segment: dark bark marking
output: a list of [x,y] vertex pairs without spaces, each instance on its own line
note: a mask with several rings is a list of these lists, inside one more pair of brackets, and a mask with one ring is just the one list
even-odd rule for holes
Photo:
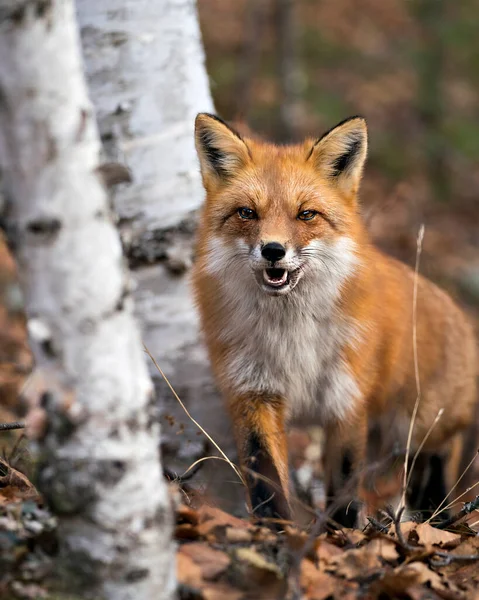
[[27,223],[26,230],[39,238],[42,238],[46,241],[53,241],[56,237],[62,227],[61,221],[55,217],[40,217]]

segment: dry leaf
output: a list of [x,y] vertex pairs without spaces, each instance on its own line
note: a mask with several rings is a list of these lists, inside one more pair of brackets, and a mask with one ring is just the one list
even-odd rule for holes
[[204,600],[240,600],[244,597],[244,593],[224,583],[219,583],[221,584],[208,585],[203,588],[202,592]]
[[245,521],[232,516],[216,508],[204,505],[198,511],[198,515],[199,519],[198,530],[199,535],[204,537],[211,541],[222,541],[226,539],[226,529],[230,527],[239,529],[252,530],[252,525]]
[[198,529],[196,526],[189,523],[185,523],[176,526],[175,531],[175,538],[180,541],[191,540],[197,540],[200,536]]
[[266,527],[257,527],[253,532],[253,542],[269,543],[273,543],[277,542],[277,535],[270,529]]
[[253,537],[251,531],[242,528],[232,527],[228,527],[225,532],[226,542],[233,543],[250,543]]
[[303,559],[301,563],[301,569],[300,582],[301,588],[309,600],[323,600],[330,596],[334,596],[334,592],[337,590],[338,584],[334,578],[325,572],[316,568],[309,560]]
[[204,543],[196,542],[194,543],[184,544],[181,549],[182,554],[189,557],[200,567],[202,575],[205,580],[216,580],[220,575],[226,571],[231,562],[229,556],[225,553],[214,549]]
[[383,561],[395,561],[399,556],[395,548],[395,543],[391,540],[381,538],[374,539],[368,544],[360,548],[345,551],[331,560],[328,569],[333,569],[335,573],[348,579],[353,579],[362,578],[369,573],[383,568]]
[[292,552],[299,551],[303,548],[309,537],[308,533],[292,527],[286,527],[284,533],[285,536],[288,542],[288,546]]
[[396,561],[400,557],[396,549],[396,545],[393,540],[386,537],[380,537],[371,540],[364,548],[368,548],[368,552],[376,553],[381,559],[385,561],[392,562]]
[[280,569],[275,563],[268,560],[253,548],[236,548],[232,554],[232,561],[229,573],[229,579],[238,586],[246,590],[254,591],[255,595],[254,597],[258,599],[269,598],[273,600],[283,597],[287,586],[287,582]]
[[272,562],[268,561],[265,557],[253,548],[240,548],[235,550],[234,555],[240,562],[249,566],[258,571],[272,573],[278,578],[282,578],[283,576],[278,566]]
[[181,504],[177,507],[176,514],[176,520],[178,524],[188,523],[194,525],[198,524],[199,520],[199,516],[198,511],[190,507],[183,504]]
[[438,592],[444,593],[445,592],[450,596],[467,599],[466,597],[456,585],[452,581],[448,580],[439,573],[432,570],[424,563],[418,561],[405,565],[403,565],[396,570],[396,572],[405,578],[410,580],[412,584],[422,584]]
[[412,600],[442,600],[443,597],[437,594],[432,590],[421,585],[415,585],[407,587],[407,596]]
[[4,460],[0,458],[0,505],[18,501],[27,500],[41,501],[39,495],[36,489],[26,476],[12,467]]
[[[420,524],[412,524],[413,526],[409,528],[407,539],[411,542],[409,543],[420,544],[426,547],[434,546],[438,546],[442,548],[449,548],[454,547],[460,543],[461,537],[459,534],[441,530],[426,523],[422,523]],[[402,528],[404,533],[406,533],[404,529],[406,522]]]
[[328,542],[324,539],[319,539],[316,544],[316,553],[317,559],[321,562],[325,564],[329,564],[334,558],[343,554],[343,550],[332,544]]
[[177,579],[179,583],[193,587],[200,588],[203,583],[201,569],[190,557],[182,552],[182,548],[181,547],[176,556],[176,565]]

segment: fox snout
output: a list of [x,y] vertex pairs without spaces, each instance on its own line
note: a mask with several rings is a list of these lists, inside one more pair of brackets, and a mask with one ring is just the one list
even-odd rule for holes
[[252,268],[257,282],[262,290],[270,295],[283,295],[293,290],[300,278],[302,262],[297,251],[278,241],[269,241],[267,242],[260,242],[257,246],[253,248],[250,255]]
[[286,249],[281,243],[273,241],[266,244],[262,247],[261,251],[261,255],[268,261],[273,264],[285,257],[286,253]]

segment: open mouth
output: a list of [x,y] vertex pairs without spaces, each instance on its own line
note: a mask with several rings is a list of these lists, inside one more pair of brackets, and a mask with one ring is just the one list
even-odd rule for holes
[[292,270],[280,268],[264,268],[261,270],[256,271],[256,280],[264,292],[270,295],[275,296],[288,294],[295,287],[302,275],[303,269],[298,267]]
[[281,288],[285,286],[289,283],[289,274],[287,270],[279,268],[268,268],[263,270],[263,279],[265,284],[271,287],[276,288]]

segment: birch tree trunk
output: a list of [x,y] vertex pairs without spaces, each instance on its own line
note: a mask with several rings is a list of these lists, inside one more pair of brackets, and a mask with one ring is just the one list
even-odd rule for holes
[[[109,160],[118,160],[128,165],[133,175],[133,184],[117,189],[114,201],[126,253],[138,284],[135,294],[136,311],[143,326],[145,343],[169,378],[182,400],[226,451],[232,451],[232,437],[225,425],[226,418],[213,386],[204,350],[199,341],[197,318],[189,288],[187,272],[191,264],[196,211],[203,200],[203,193],[194,145],[194,118],[198,112],[214,110],[205,69],[195,0],[76,0],[90,93],[95,106],[104,147]],[[168,465],[178,456],[185,460],[174,468],[183,468],[204,452],[203,441],[194,425],[189,421],[156,371],[152,368],[164,412],[175,426],[164,426]],[[222,481],[217,465],[215,460],[214,473]],[[206,462],[203,477],[208,479],[208,466]],[[239,498],[236,485],[231,494]],[[183,434],[175,435],[180,428]]]
[[46,430],[36,421],[39,453],[39,487],[60,519],[61,545],[58,561],[69,592],[81,591],[82,598],[157,600],[173,597],[174,576],[169,497],[161,473],[158,454],[159,433],[152,400],[152,387],[134,317],[130,289],[119,237],[111,220],[99,163],[100,146],[94,114],[86,92],[72,0],[0,0],[0,158],[6,201],[5,228],[18,265],[37,371],[43,371],[45,386],[38,411],[46,411]]

